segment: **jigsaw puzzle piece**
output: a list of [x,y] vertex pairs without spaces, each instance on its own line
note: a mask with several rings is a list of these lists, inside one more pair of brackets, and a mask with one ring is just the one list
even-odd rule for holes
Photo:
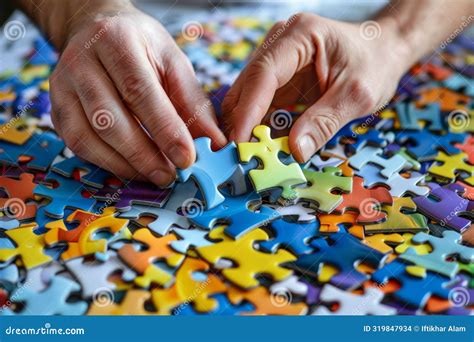
[[19,312],[15,312],[8,309],[4,310],[2,314],[11,315],[80,315],[85,313],[87,309],[87,303],[83,301],[73,302],[67,301],[71,294],[80,290],[80,286],[74,281],[59,276],[53,278],[48,288],[40,292],[33,291],[27,287],[20,287],[11,296],[15,303],[25,303],[24,309]]
[[306,170],[302,171],[308,182],[308,186],[302,187],[287,188],[282,193],[283,200],[293,202],[300,200],[305,200],[313,202],[317,204],[319,210],[326,213],[332,212],[342,201],[342,196],[334,193],[336,191],[340,191],[346,193],[350,193],[352,190],[352,178],[342,176],[342,170],[336,167],[325,167],[322,172]]
[[422,215],[415,212],[417,208],[412,199],[408,197],[403,197],[399,198],[393,198],[393,205],[382,205],[381,210],[386,213],[387,217],[385,221],[374,224],[367,224],[363,227],[366,233],[381,233],[408,232],[424,231],[428,230],[427,219]]
[[184,259],[184,255],[177,253],[170,247],[170,243],[177,240],[176,236],[171,234],[161,237],[154,236],[150,230],[146,228],[141,228],[133,233],[133,240],[145,245],[146,249],[142,250],[138,250],[131,244],[127,244],[120,248],[118,253],[124,262],[141,275],[134,280],[140,286],[146,288],[152,283],[156,283],[162,286],[168,285],[173,279],[172,275],[160,269],[154,264],[156,261],[163,260],[169,265],[175,267],[179,265]]
[[448,287],[450,283],[450,279],[427,271],[424,277],[420,277],[412,275],[406,271],[407,265],[397,260],[394,260],[383,267],[372,275],[373,280],[380,284],[386,284],[390,279],[394,279],[400,283],[400,287],[392,294],[398,299],[414,307],[419,308],[424,307],[428,299],[433,295],[434,295],[447,299],[449,296],[449,291]]
[[49,173],[46,177],[47,180],[59,184],[55,187],[50,187],[43,184],[38,185],[34,190],[35,195],[50,199],[50,202],[43,207],[45,213],[55,218],[62,218],[64,215],[65,208],[76,209],[80,209],[86,211],[90,211],[97,201],[89,197],[91,194],[87,188],[82,185],[82,183],[69,179],[57,174]]
[[218,304],[216,309],[209,312],[203,313],[198,312],[191,306],[193,305],[180,306],[178,310],[173,310],[173,314],[183,316],[197,315],[201,314],[203,315],[230,316],[234,316],[243,314],[254,311],[255,307],[251,303],[247,302],[242,302],[241,304],[235,305],[230,302],[225,294],[216,294],[216,295],[209,297],[216,300]]
[[379,222],[386,218],[386,214],[380,210],[383,204],[392,204],[393,200],[392,197],[386,188],[378,187],[370,189],[366,189],[363,185],[363,178],[359,177],[353,177],[352,193],[348,194],[342,194],[343,202],[336,208],[336,212],[345,213],[348,209],[359,213],[357,220],[358,223],[368,223]]
[[469,201],[460,196],[464,191],[464,188],[457,183],[442,187],[434,183],[430,183],[429,185],[432,190],[428,196],[420,196],[413,199],[418,211],[434,220],[441,222],[441,224],[462,232],[471,226],[471,221],[462,217],[458,216],[459,213],[468,211]]
[[316,170],[314,171],[321,171],[326,167],[330,166],[333,167],[337,167],[344,162],[344,161],[345,160],[334,157],[330,157],[323,160],[319,154],[316,154],[310,159],[308,164],[307,164],[306,168],[310,167],[314,169]]
[[467,174],[468,178],[462,180],[472,186],[474,186],[474,166],[466,163],[467,156],[465,153],[461,153],[454,155],[448,155],[443,152],[439,152],[435,160],[441,163],[441,165],[432,165],[428,170],[428,172],[435,176],[441,177],[450,180],[451,182],[455,181],[461,172]]
[[210,246],[202,247],[197,249],[200,256],[210,263],[215,265],[222,259],[227,259],[233,261],[232,267],[223,269],[222,274],[230,281],[244,289],[249,289],[259,285],[257,276],[263,274],[270,276],[276,281],[283,280],[292,274],[291,270],[283,268],[281,264],[292,261],[296,259],[290,252],[284,250],[280,250],[273,254],[264,253],[255,249],[254,244],[258,241],[267,241],[269,237],[266,232],[261,229],[256,229],[249,232],[235,241],[225,235],[223,226],[210,231],[209,238],[217,240],[222,240]]
[[330,282],[339,287],[347,289],[356,287],[368,279],[367,275],[360,272],[356,269],[356,265],[362,262],[377,269],[383,263],[387,256],[361,243],[358,239],[347,233],[343,232],[329,235],[331,245],[325,238],[320,238],[312,241],[310,245],[317,250],[313,252],[301,256],[289,265],[305,274],[309,274],[317,277],[320,272],[322,265],[331,265],[336,267],[341,275],[339,278],[333,277]]
[[4,248],[0,249],[0,262],[7,262],[15,258],[19,258],[26,269],[30,269],[50,262],[53,259],[45,253],[46,245],[45,235],[37,235],[34,231],[37,226],[31,225],[27,225],[25,226],[9,230],[4,233],[16,246],[13,248]]
[[[404,130],[417,130],[428,129],[432,131],[442,131],[443,127],[441,118],[440,103],[431,103],[422,108],[417,107],[413,102],[400,102],[395,104],[395,109],[397,113],[400,124],[400,128]],[[419,122],[430,123],[427,127],[420,126]]]
[[107,251],[108,256],[106,262],[96,260],[90,261],[80,258],[69,260],[65,263],[66,268],[71,272],[81,285],[81,292],[83,297],[90,298],[98,291],[107,291],[111,292],[115,289],[116,285],[108,280],[111,275],[120,272],[124,280],[131,281],[134,279],[136,274],[127,267],[117,256],[115,252],[111,251]]
[[[183,306],[187,306],[193,304],[194,309],[199,312],[208,312],[218,309],[218,302],[212,296],[216,294],[225,292],[227,288],[225,284],[220,280],[218,276],[210,272],[209,265],[201,260],[187,257],[184,261],[176,273],[176,281],[169,289],[156,289],[152,291],[152,299],[153,303],[157,309],[158,314],[162,314],[166,315],[180,311]],[[204,275],[203,279],[197,280],[195,274]]]
[[70,178],[73,176],[74,171],[82,171],[87,173],[81,174],[80,178],[82,182],[88,185],[100,188],[104,185],[106,181],[111,175],[110,173],[104,170],[93,164],[86,162],[75,156],[74,157],[66,159],[65,160],[55,164],[51,168],[51,170],[62,175],[62,176]]
[[457,92],[458,92],[471,97],[474,97],[474,80],[463,76],[459,74],[455,73],[448,78],[442,81],[442,83],[445,87]]
[[468,137],[464,143],[465,144],[457,144],[454,146],[463,152],[467,155],[466,159],[468,163],[473,164],[474,164],[474,136],[469,136],[471,137]]
[[393,253],[393,246],[401,244],[405,241],[402,235],[395,233],[391,234],[377,234],[365,237],[362,241],[366,245],[375,249],[384,254],[389,254]]
[[8,198],[0,198],[0,209],[5,212],[9,218],[20,220],[25,220],[34,218],[37,210],[37,207],[35,203],[26,203],[30,200],[34,200],[34,196],[33,192],[36,186],[34,182],[34,177],[32,174],[22,173],[19,180],[14,179],[4,176],[0,176],[0,187],[6,194]]
[[424,254],[417,254],[415,250],[410,248],[404,253],[400,255],[400,258],[404,260],[409,261],[428,270],[439,273],[452,279],[458,273],[458,263],[453,261],[448,261],[449,258],[458,257],[461,262],[468,263],[474,263],[474,248],[462,245],[461,246],[462,237],[459,233],[447,230],[443,233],[443,237],[439,238],[425,233],[417,233],[412,239],[412,243],[419,244],[429,243],[433,249],[430,253]]
[[429,192],[429,188],[418,184],[424,182],[425,175],[415,172],[411,173],[410,177],[405,177],[398,173],[394,173],[391,177],[387,179],[380,175],[380,169],[373,165],[367,164],[360,171],[356,171],[356,175],[363,178],[365,187],[370,188],[379,185],[385,185],[389,187],[390,194],[394,197],[402,197],[408,194],[412,194],[421,196],[425,195]]
[[172,190],[170,188],[162,189],[147,182],[135,181],[131,181],[118,188],[107,186],[100,189],[94,194],[94,198],[98,199],[99,201],[112,202],[115,207],[118,211],[127,211],[131,209],[132,205],[141,205],[161,207],[165,204]]
[[271,293],[264,287],[259,287],[245,291],[232,286],[228,291],[229,300],[234,304],[240,304],[244,301],[247,301],[251,303],[255,306],[255,311],[243,313],[243,315],[304,315],[307,311],[307,305],[303,303],[291,303],[291,297],[285,295],[281,293]]
[[270,229],[273,234],[273,238],[270,239],[259,244],[263,251],[272,253],[280,249],[286,249],[288,250],[297,256],[310,252],[314,249],[309,245],[308,241],[312,238],[318,235],[319,221],[308,223],[293,223],[280,219],[272,222],[270,225]]
[[[113,237],[120,233],[124,230],[128,230],[127,226],[128,220],[118,218],[114,217],[114,213],[113,208],[109,208],[102,215],[98,215],[80,210],[74,212],[68,216],[67,221],[61,220],[51,222],[46,225],[48,231],[45,235],[45,241],[48,246],[67,244],[67,249],[61,253],[61,258],[64,261],[93,254],[100,255],[106,253],[109,241],[112,241]],[[75,228],[69,230],[66,224],[71,224],[75,222],[80,222]],[[108,232],[110,236],[98,238],[99,233],[104,231]]]
[[378,315],[393,315],[397,314],[397,310],[381,303],[384,297],[384,293],[378,289],[373,287],[367,287],[364,294],[359,295],[344,291],[327,283],[323,288],[320,295],[320,300],[324,302],[334,303],[335,302],[339,304],[337,311],[334,312],[322,306],[318,307],[313,313],[313,315]]
[[238,157],[235,143],[232,142],[220,150],[215,152],[211,150],[211,138],[203,137],[195,140],[195,146],[197,153],[196,162],[190,167],[184,170],[178,169],[177,171],[178,179],[182,182],[186,182],[190,177],[194,179],[198,186],[204,198],[207,210],[213,208],[224,201],[224,197],[219,191],[218,187],[227,181],[234,173],[238,166]]
[[277,205],[269,205],[270,207],[278,212],[280,216],[285,217],[293,218],[296,222],[306,223],[316,221],[315,211],[316,210],[306,206],[302,203],[298,203],[296,204],[284,207]]
[[92,303],[86,315],[91,315],[95,316],[100,315],[125,315],[129,316],[133,315],[137,315],[141,316],[153,314],[154,312],[147,311],[145,308],[145,303],[150,300],[151,296],[149,291],[133,289],[126,292],[125,295],[119,305],[106,298],[101,303],[100,299]]
[[209,232],[195,228],[193,229],[184,229],[174,228],[173,231],[181,240],[172,241],[170,245],[174,250],[182,254],[186,254],[191,247],[196,248],[207,246],[214,243],[207,239],[206,238]]
[[406,159],[401,156],[396,154],[391,157],[387,159],[382,157],[383,149],[370,146],[366,146],[355,153],[354,155],[349,158],[349,162],[350,166],[358,170],[370,163],[381,167],[380,173],[386,178],[390,178],[394,173],[397,173],[411,164]]
[[135,221],[142,217],[152,217],[156,219],[147,225],[149,229],[158,234],[162,236],[167,235],[172,227],[191,228],[191,222],[187,218],[176,213],[175,211],[159,208],[141,205],[133,205],[131,209],[125,212],[121,212],[117,217],[134,220]]
[[416,106],[424,106],[428,105],[432,103],[439,103],[442,112],[449,112],[455,110],[465,110],[471,101],[470,97],[451,90],[446,88],[441,88],[437,87],[435,88],[430,88],[420,91],[419,98],[416,102]]
[[235,197],[226,196],[224,202],[209,210],[199,211],[195,214],[190,215],[189,218],[194,224],[206,229],[210,229],[217,224],[224,223],[228,225],[225,229],[226,234],[234,238],[236,238],[257,227],[265,224],[281,216],[277,211],[265,206],[261,206],[258,210],[250,209],[251,205],[260,202],[261,198],[256,192]]
[[258,139],[258,142],[250,142],[237,144],[241,162],[250,162],[252,158],[257,158],[262,165],[261,168],[250,170],[249,175],[257,192],[259,192],[275,188],[289,189],[294,185],[306,183],[306,180],[300,166],[296,163],[292,163],[285,165],[280,159],[279,154],[282,152],[290,155],[288,141],[288,137],[284,137],[272,139],[270,134],[271,132],[269,127],[262,125],[254,127],[253,133],[254,137]]
[[24,144],[18,145],[6,142],[0,141],[0,162],[6,163],[12,165],[19,166],[19,160],[24,156],[32,158],[27,163],[28,168],[46,171],[55,159],[65,147],[63,141],[57,137],[54,133],[48,132],[41,133],[43,134],[33,133],[32,135]]
[[[34,127],[29,126],[26,120],[20,117],[16,117],[5,123],[0,126],[0,140],[10,143],[18,145],[22,145],[28,141],[31,137],[34,131]],[[1,101],[1,91],[0,93],[0,103]]]

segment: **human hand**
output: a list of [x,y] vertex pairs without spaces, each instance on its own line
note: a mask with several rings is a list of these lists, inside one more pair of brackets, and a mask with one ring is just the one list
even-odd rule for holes
[[373,27],[363,27],[357,24],[334,21],[311,14],[297,14],[287,21],[275,24],[260,47],[227,94],[223,104],[224,120],[229,138],[240,142],[249,140],[254,126],[259,124],[269,111],[297,103],[304,103],[309,106],[296,121],[291,129],[289,136],[290,149],[298,162],[305,162],[334,135],[344,125],[355,118],[366,115],[383,105],[392,97],[399,79],[410,64],[407,46],[400,41],[390,21],[378,23],[368,22]]
[[175,176],[175,167],[186,168],[194,162],[195,154],[192,137],[210,136],[216,146],[223,146],[227,141],[217,125],[212,106],[194,76],[194,72],[189,61],[164,28],[155,20],[139,11],[126,2],[110,2],[114,5],[103,10],[101,1],[97,10],[89,8],[86,15],[74,17],[68,27],[68,35],[58,64],[50,79],[53,123],[58,133],[76,155],[127,179],[148,179],[158,185],[166,185],[173,181]]

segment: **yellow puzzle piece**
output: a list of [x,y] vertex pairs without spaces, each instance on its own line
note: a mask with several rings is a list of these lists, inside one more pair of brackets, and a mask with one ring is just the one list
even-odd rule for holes
[[238,150],[241,162],[250,162],[251,158],[256,158],[264,165],[259,169],[254,169],[249,171],[249,175],[255,188],[258,192],[269,189],[279,187],[291,191],[291,186],[306,183],[306,179],[300,167],[296,162],[286,165],[280,161],[279,152],[290,153],[288,142],[288,137],[284,137],[272,139],[270,135],[270,128],[263,125],[254,127],[253,134],[260,142],[247,142],[238,144]]
[[256,229],[244,235],[235,241],[224,234],[224,227],[220,227],[211,231],[209,235],[210,239],[218,239],[222,241],[209,246],[201,247],[197,249],[199,255],[212,264],[216,264],[219,260],[224,259],[230,260],[234,262],[235,266],[222,270],[222,274],[229,280],[241,287],[247,289],[255,287],[259,285],[257,276],[263,274],[271,276],[275,281],[279,281],[283,280],[292,274],[292,270],[281,267],[280,264],[296,260],[296,257],[288,251],[281,249],[276,253],[272,254],[262,252],[254,248],[255,241],[264,241],[269,239],[268,233],[261,229]]
[[23,264],[27,269],[30,269],[49,262],[53,259],[44,253],[45,245],[45,235],[38,235],[33,232],[37,225],[34,225],[29,224],[15,229],[8,230],[4,233],[15,243],[16,247],[12,249],[0,249],[0,262],[6,262],[15,257],[20,257]]
[[460,172],[465,172],[469,177],[462,180],[473,187],[474,185],[474,166],[470,165],[466,162],[467,158],[467,154],[462,152],[458,154],[454,155],[449,155],[441,151],[440,151],[435,159],[437,161],[443,163],[440,165],[434,165],[429,168],[428,172],[436,176],[448,179],[451,181],[454,181],[459,173]]

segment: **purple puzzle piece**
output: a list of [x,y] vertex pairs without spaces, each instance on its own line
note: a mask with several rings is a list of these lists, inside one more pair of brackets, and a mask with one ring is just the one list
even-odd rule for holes
[[320,301],[320,295],[322,288],[318,287],[316,287],[312,284],[306,280],[302,280],[303,283],[307,285],[308,291],[306,297],[306,303],[311,305],[312,304],[318,304]]
[[460,196],[465,190],[460,184],[454,183],[442,188],[437,183],[430,183],[431,193],[427,196],[419,196],[414,198],[413,200],[417,206],[418,211],[437,221],[443,226],[447,226],[461,232],[470,227],[471,221],[467,219],[457,216],[460,212],[466,212],[473,208],[473,204],[469,200]]
[[151,205],[149,206],[161,207],[165,204],[172,190],[171,188],[161,189],[149,183],[145,182],[132,181],[118,188],[107,186],[101,189],[93,196],[100,201],[112,201],[118,211],[126,211],[130,209],[132,204]]

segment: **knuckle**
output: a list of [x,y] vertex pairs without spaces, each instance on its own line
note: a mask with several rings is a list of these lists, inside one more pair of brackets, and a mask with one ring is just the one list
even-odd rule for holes
[[152,90],[153,85],[148,81],[143,76],[136,72],[132,72],[125,74],[121,82],[121,88],[123,92],[125,102],[131,104],[140,104],[144,99]]
[[88,133],[82,130],[78,129],[71,128],[68,133],[64,138],[65,138],[66,145],[77,155],[82,157],[87,155],[87,150],[84,141],[86,141],[86,137],[88,136]]
[[360,79],[356,79],[350,83],[348,100],[350,101],[349,106],[353,103],[357,103],[361,111],[368,112],[373,109],[376,104],[376,100],[372,90],[367,82]]
[[330,115],[328,114],[323,114],[313,115],[312,119],[312,123],[315,130],[316,135],[321,137],[321,140],[327,141],[337,132],[341,125],[340,115],[336,112]]

